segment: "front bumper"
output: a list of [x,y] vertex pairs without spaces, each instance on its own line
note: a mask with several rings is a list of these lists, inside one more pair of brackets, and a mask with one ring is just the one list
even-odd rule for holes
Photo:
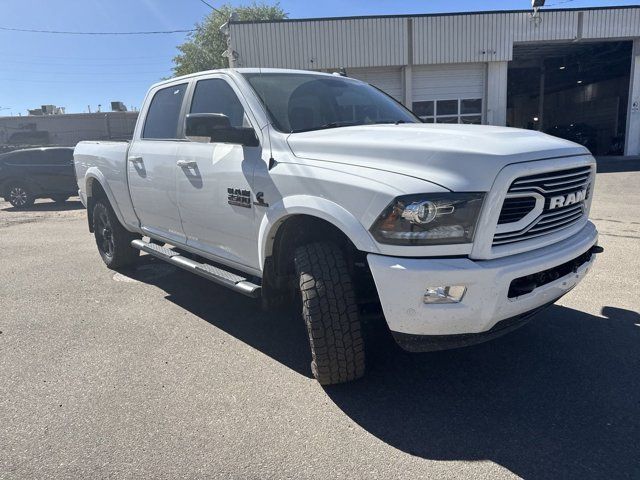
[[[443,336],[487,333],[502,320],[519,318],[555,301],[575,286],[592,267],[594,256],[574,271],[520,296],[509,298],[508,291],[513,280],[553,268],[570,261],[590,250],[597,243],[597,232],[595,226],[590,222],[575,235],[559,243],[532,251],[491,260],[476,261],[466,258],[437,258],[421,259],[393,257],[369,254],[367,258],[389,328],[395,334],[430,336]],[[426,287],[441,285],[465,285],[467,290],[461,302],[452,304],[424,304],[423,299]]]

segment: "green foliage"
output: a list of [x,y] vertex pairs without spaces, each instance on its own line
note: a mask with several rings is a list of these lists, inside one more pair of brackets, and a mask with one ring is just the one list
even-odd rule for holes
[[226,4],[218,7],[207,16],[202,23],[197,23],[195,27],[196,31],[188,35],[187,41],[177,47],[180,53],[173,58],[174,63],[173,72],[177,76],[205,70],[228,67],[228,58],[221,56],[227,48],[225,35],[220,31],[220,27],[229,20],[232,14],[236,14],[234,19],[238,21],[275,20],[287,18],[287,14],[282,9],[278,3],[271,5],[260,3],[253,3],[247,6],[236,7]]

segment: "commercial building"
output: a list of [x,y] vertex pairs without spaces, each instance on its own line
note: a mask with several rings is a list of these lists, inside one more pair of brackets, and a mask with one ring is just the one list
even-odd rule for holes
[[230,65],[240,67],[268,67],[331,71],[345,68],[348,75],[364,80],[384,90],[413,110],[427,122],[450,123],[478,123],[536,129],[581,142],[597,154],[640,155],[640,6],[580,9],[542,9],[538,11],[515,11],[364,17],[301,19],[261,22],[230,22],[227,28]]
[[91,113],[14,116],[0,117],[0,152],[31,146],[59,145],[64,146],[75,146],[79,141],[88,140],[131,139],[138,113],[132,112],[112,111]]

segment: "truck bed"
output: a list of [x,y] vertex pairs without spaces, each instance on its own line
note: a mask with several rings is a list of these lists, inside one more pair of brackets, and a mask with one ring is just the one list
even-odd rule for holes
[[76,174],[78,181],[79,194],[83,202],[86,203],[87,189],[91,187],[91,180],[96,179],[100,181],[117,215],[125,226],[134,231],[138,230],[138,222],[129,196],[127,177],[127,155],[129,147],[129,141],[124,140],[120,141],[108,140],[110,141],[82,141],[77,144],[74,151],[74,159]]

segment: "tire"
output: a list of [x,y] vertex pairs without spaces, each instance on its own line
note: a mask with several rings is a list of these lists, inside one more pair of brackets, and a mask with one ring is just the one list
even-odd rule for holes
[[27,208],[33,205],[35,198],[28,187],[23,182],[12,182],[7,186],[6,193],[6,198],[13,207],[20,209]]
[[62,195],[61,195],[58,195],[51,197],[54,202],[58,204],[60,204],[65,203],[68,199],[70,197]]
[[311,369],[316,379],[323,385],[342,383],[355,380],[363,376],[365,371],[365,353],[359,317],[351,280],[343,254],[337,246],[331,243],[320,242],[305,245],[297,248],[295,252],[295,268],[298,276],[303,318],[306,324],[312,355]]
[[131,246],[131,241],[140,237],[128,231],[121,225],[108,201],[104,199],[98,199],[93,208],[93,222],[94,234],[98,250],[104,262],[108,268],[116,270],[130,265],[136,261],[139,256],[139,251]]

